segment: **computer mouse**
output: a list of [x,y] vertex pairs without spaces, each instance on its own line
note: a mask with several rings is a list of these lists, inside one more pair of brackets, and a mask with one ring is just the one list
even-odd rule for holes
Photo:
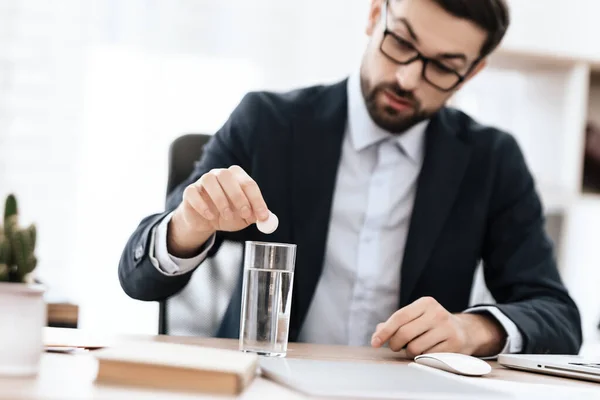
[[492,371],[490,364],[483,360],[472,356],[456,353],[431,353],[429,354],[423,354],[415,357],[414,360],[416,363],[443,370],[461,375],[472,376],[480,376],[488,374]]

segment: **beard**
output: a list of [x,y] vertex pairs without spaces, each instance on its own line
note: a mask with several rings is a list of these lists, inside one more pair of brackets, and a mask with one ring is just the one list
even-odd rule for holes
[[[369,114],[372,120],[381,128],[393,134],[398,135],[403,133],[411,127],[433,115],[436,111],[430,112],[422,109],[420,101],[415,97],[413,93],[402,89],[397,83],[380,83],[371,88],[366,78],[361,75],[361,90]],[[383,103],[382,100],[385,96],[386,92],[411,105],[407,110],[401,111]]]

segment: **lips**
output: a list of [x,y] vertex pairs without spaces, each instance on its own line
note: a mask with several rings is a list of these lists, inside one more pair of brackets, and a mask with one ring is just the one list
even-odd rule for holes
[[385,90],[384,95],[389,106],[395,110],[400,111],[404,111],[413,109],[414,107],[413,103],[409,101],[404,98],[398,96],[387,90]]

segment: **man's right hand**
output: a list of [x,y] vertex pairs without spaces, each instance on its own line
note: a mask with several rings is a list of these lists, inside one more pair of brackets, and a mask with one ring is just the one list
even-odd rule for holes
[[168,228],[167,240],[169,253],[176,257],[183,258],[188,258],[197,254],[200,247],[217,231],[239,231],[258,221],[265,221],[269,216],[269,211],[256,182],[239,166],[232,166],[226,169],[215,169],[205,174],[196,182],[186,187],[183,194],[183,201],[174,212]]

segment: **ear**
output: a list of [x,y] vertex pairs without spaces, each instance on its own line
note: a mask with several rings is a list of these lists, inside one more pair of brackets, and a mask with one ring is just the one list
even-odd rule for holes
[[369,13],[368,22],[366,30],[366,35],[371,36],[375,30],[380,19],[382,10],[382,7],[385,0],[371,0],[371,3]]
[[480,61],[479,62],[473,70],[471,71],[466,79],[467,82],[469,80],[476,76],[479,72],[485,68],[487,64],[487,59],[485,58]]

